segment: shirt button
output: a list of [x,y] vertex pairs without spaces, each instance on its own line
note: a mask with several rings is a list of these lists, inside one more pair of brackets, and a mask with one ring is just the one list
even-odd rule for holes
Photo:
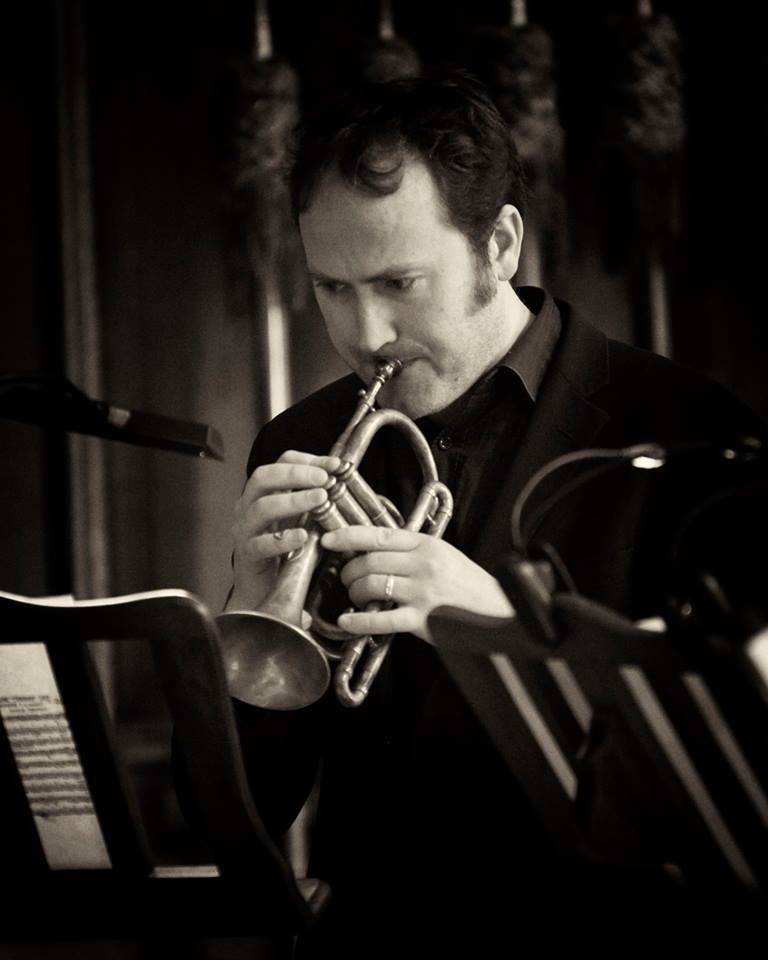
[[440,450],[447,450],[451,448],[453,444],[453,441],[450,435],[446,435],[440,437],[437,442],[437,445]]

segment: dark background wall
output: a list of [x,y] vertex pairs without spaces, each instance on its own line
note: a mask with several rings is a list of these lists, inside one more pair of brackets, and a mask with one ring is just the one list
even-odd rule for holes
[[[10,19],[10,33],[15,39],[2,63],[3,148],[0,154],[2,193],[2,310],[0,314],[0,370],[36,370],[51,373],[59,371],[61,351],[58,256],[55,109],[52,93],[55,72],[51,21],[47,9]],[[70,565],[56,544],[67,536],[66,491],[60,488],[65,476],[60,474],[59,485],[52,481],[64,449],[63,439],[8,421],[0,421],[0,494],[4,588],[38,593],[68,590]],[[27,55],[37,45],[40,57]]]

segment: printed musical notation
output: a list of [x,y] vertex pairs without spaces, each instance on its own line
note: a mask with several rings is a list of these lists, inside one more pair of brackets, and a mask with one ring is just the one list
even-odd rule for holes
[[108,869],[111,865],[104,839],[44,644],[17,644],[0,647],[0,713],[50,869]]
[[0,697],[0,707],[9,739],[33,814],[42,817],[62,816],[93,812],[93,807],[66,717],[57,698],[40,696],[36,697]]

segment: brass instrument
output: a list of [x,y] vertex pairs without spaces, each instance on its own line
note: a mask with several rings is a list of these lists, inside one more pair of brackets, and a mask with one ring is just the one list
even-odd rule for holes
[[[331,674],[329,660],[339,660],[333,686],[340,703],[350,707],[362,703],[389,649],[392,636],[354,637],[322,619],[317,601],[306,611],[311,582],[324,554],[319,542],[323,532],[357,524],[399,527],[441,537],[451,517],[453,505],[450,490],[439,480],[430,447],[413,421],[400,412],[390,409],[373,410],[375,399],[382,386],[402,369],[400,360],[382,361],[368,390],[362,390],[355,413],[329,453],[342,461],[329,487],[327,501],[307,514],[304,524],[309,538],[282,560],[275,585],[258,610],[225,612],[217,618],[230,695],[254,706],[278,710],[295,710],[317,701],[329,687]],[[357,469],[375,434],[386,425],[400,430],[410,440],[425,480],[407,522],[390,502],[375,493]],[[382,610],[386,605],[374,601],[366,610]],[[301,624],[308,613],[312,617],[309,629]]]

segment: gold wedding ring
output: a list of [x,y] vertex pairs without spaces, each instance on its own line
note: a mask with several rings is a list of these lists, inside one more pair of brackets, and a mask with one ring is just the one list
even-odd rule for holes
[[394,584],[394,576],[391,574],[387,575],[384,592],[385,599],[388,601],[392,600]]

